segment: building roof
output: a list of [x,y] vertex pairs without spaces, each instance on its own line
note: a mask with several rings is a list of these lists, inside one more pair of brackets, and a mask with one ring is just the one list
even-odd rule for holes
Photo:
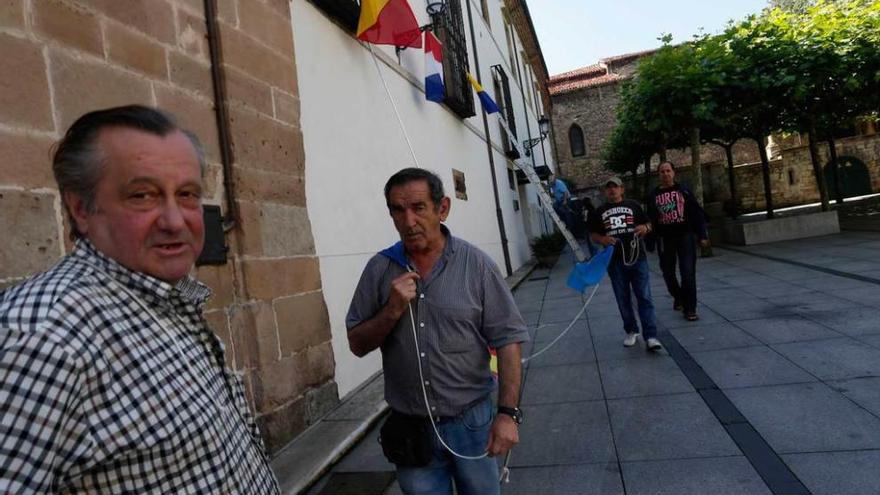
[[629,77],[613,73],[610,67],[618,67],[626,64],[655,52],[656,49],[642,51],[614,56],[601,59],[599,63],[552,76],[548,79],[548,89],[552,97],[582,89],[601,86],[618,82]]

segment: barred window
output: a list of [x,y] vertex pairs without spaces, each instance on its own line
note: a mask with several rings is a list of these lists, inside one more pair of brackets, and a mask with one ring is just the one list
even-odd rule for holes
[[581,127],[576,124],[572,124],[569,130],[569,137],[571,153],[572,157],[576,157],[585,155],[585,150],[584,135]]
[[358,0],[308,0],[315,6],[337,22],[348,31],[355,34],[359,20],[360,8]]
[[467,77],[469,70],[468,56],[460,0],[447,0],[446,14],[433,16],[432,20],[434,33],[443,45],[443,60],[444,82],[446,90],[445,104],[458,115],[464,119],[476,115],[474,108],[473,92]]
[[[512,102],[512,95],[510,90],[509,79],[502,66],[500,64],[491,66],[496,99],[502,114],[515,139],[517,134],[514,109]],[[516,159],[520,156],[514,144],[509,142],[506,132],[502,128],[502,142],[507,158]]]

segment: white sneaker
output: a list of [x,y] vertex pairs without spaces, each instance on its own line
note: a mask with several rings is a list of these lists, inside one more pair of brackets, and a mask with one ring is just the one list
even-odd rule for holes
[[628,333],[623,342],[624,347],[631,347],[635,345],[638,340],[640,334],[636,333]]
[[658,351],[658,350],[662,349],[662,345],[658,339],[654,338],[650,338],[646,340],[647,349],[650,351]]

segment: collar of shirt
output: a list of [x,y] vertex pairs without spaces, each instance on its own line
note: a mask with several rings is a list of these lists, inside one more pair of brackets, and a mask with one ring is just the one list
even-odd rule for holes
[[433,267],[427,278],[421,282],[426,286],[441,272],[456,251],[457,247],[458,239],[451,235],[450,230],[444,224],[440,224],[440,229],[446,240],[443,251],[440,257]]
[[146,274],[129,269],[100,251],[87,239],[81,238],[76,241],[74,252],[70,253],[72,258],[88,265],[117,281],[127,288],[131,289],[144,296],[152,303],[161,304],[176,296],[200,309],[211,295],[211,289],[191,277],[187,276],[174,285],[168,283]]

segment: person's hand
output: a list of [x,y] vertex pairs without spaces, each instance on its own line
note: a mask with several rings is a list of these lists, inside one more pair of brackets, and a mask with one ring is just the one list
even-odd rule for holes
[[699,243],[702,248],[707,248],[711,246],[711,243],[709,239],[700,239]]
[[498,414],[494,420],[492,426],[487,447],[488,455],[492,457],[503,455],[519,442],[518,427],[513,418],[505,414]]
[[618,239],[614,237],[610,236],[603,236],[599,239],[599,243],[606,247],[612,245],[616,244],[618,241]]
[[649,231],[647,225],[643,224],[640,224],[635,227],[634,231],[636,236],[642,237],[646,235]]
[[409,303],[417,296],[417,286],[416,281],[420,278],[417,272],[409,272],[398,277],[391,282],[391,289],[387,306],[394,316],[398,317],[405,312]]

